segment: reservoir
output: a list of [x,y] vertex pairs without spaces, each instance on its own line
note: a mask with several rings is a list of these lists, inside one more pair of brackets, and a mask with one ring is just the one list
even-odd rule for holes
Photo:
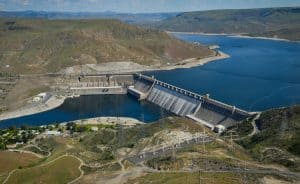
[[[175,37],[190,42],[198,42],[203,44],[220,46],[220,50],[230,55],[230,58],[211,62],[203,66],[186,69],[178,69],[167,71],[163,71],[145,72],[146,75],[154,75],[157,79],[200,94],[208,94],[215,99],[238,107],[250,111],[260,111],[272,108],[300,104],[300,43],[293,42],[242,38],[220,35],[206,35],[174,34]],[[155,121],[169,114],[158,106],[147,102],[140,102],[131,96],[127,95],[93,95],[67,99],[63,105],[53,110],[18,118],[0,121],[0,128],[6,128],[10,126],[15,126],[28,125],[35,126],[58,123],[102,116],[127,117],[132,117],[147,123]]]
[[242,38],[220,35],[202,35],[180,34],[174,34],[175,37],[190,42],[197,42],[209,45],[220,45],[220,50],[230,55],[230,58],[211,62],[202,66],[186,69],[179,69],[168,71],[149,72],[148,75],[153,75],[158,79],[170,83],[179,87],[193,91],[202,94],[210,94],[211,97],[218,100],[241,108],[250,111],[260,111],[273,108],[292,105],[300,103],[300,43],[293,42]]

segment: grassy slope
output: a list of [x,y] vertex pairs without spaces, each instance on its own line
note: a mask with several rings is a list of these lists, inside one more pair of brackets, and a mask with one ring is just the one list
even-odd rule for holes
[[130,60],[138,63],[147,65],[160,63],[165,64],[168,62],[173,62],[192,57],[206,57],[213,54],[207,47],[197,46],[188,44],[170,37],[168,34],[157,31],[148,30],[125,24],[116,20],[56,20],[22,19],[12,20],[0,18],[0,61],[1,63],[0,70],[4,70],[6,64],[10,65],[10,70],[19,73],[32,73],[55,72],[65,67],[82,64],[100,63],[114,61],[126,61]]
[[151,173],[133,180],[128,181],[127,184],[135,183],[148,184],[148,183],[155,184],[159,184],[163,183],[168,184],[176,184],[189,183],[194,184],[199,183],[212,184],[216,183],[221,184],[238,184],[242,183],[242,179],[240,175],[229,173],[200,173],[202,174],[196,173],[185,173],[181,172],[183,173]]
[[[51,151],[51,156],[49,157],[40,159],[39,162],[30,163],[26,165],[17,164],[13,169],[17,169],[19,165],[23,166],[22,169],[18,169],[17,171],[12,174],[7,183],[66,183],[74,179],[80,175],[80,171],[78,169],[80,162],[76,159],[70,156],[58,158],[67,153],[69,149],[67,144],[72,144],[72,140],[61,137],[49,137],[51,138],[41,139],[38,144],[43,150]],[[27,160],[24,154],[20,155],[16,155],[19,157],[13,159],[19,161],[23,162]],[[6,160],[4,156],[3,160],[5,160],[11,164],[15,162],[11,160]],[[6,176],[2,178],[0,176],[0,181],[6,178],[7,175],[3,175]],[[0,164],[2,168],[2,163],[0,163]],[[65,165],[67,167],[61,167]],[[1,161],[2,156],[0,160]]]
[[[258,124],[261,130],[261,132],[257,134],[250,138],[245,139],[239,142],[242,145],[247,149],[257,158],[263,160],[267,159],[271,161],[271,162],[275,162],[298,169],[300,168],[300,163],[289,163],[285,157],[289,157],[289,153],[294,155],[300,157],[300,106],[293,106],[290,107],[279,109],[270,110],[262,113],[261,117],[257,121]],[[279,153],[281,154],[275,152],[267,154],[267,152],[263,154],[265,148],[272,148],[274,147],[278,148],[287,153]],[[267,158],[269,154],[273,154],[274,159]]]
[[221,33],[247,33],[253,36],[265,36],[272,37],[276,36],[292,40],[300,40],[300,8],[274,8],[272,9],[260,9],[238,10],[217,10],[213,11],[189,12],[180,14],[173,18],[168,19],[154,24],[153,27],[161,29],[173,31],[194,32]]
[[47,165],[39,167],[34,167],[29,169],[21,170],[16,171],[9,179],[7,183],[66,183],[79,176],[80,176],[80,172],[78,169],[79,164],[80,166],[80,162],[76,159],[72,157],[63,157]]
[[32,154],[22,153],[11,152],[7,152],[1,151],[0,154],[0,166],[1,164],[0,171],[0,182],[2,182],[9,172],[13,170],[13,169],[17,169],[19,167],[26,167],[36,163],[39,161],[39,158],[38,158]]

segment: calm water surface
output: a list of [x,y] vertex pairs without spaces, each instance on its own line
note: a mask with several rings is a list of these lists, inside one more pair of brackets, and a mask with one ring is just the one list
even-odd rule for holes
[[257,111],[300,103],[300,43],[292,42],[255,39],[238,38],[225,36],[190,35],[184,34],[173,34],[178,38],[191,42],[198,42],[209,45],[216,44],[220,46],[220,50],[230,55],[230,58],[209,63],[203,66],[187,69],[180,69],[169,71],[150,72],[150,74],[163,81],[203,94],[209,93],[212,98],[252,111]]
[[146,123],[151,122],[158,120],[162,117],[168,116],[168,112],[153,104],[146,102],[140,102],[132,96],[126,95],[92,95],[88,96],[82,96],[74,98],[66,99],[62,106],[52,110],[36,114],[8,120],[0,121],[0,128],[6,128],[12,126],[19,127],[23,125],[38,126],[42,125],[59,123],[76,120],[90,118],[105,116],[114,117],[131,117],[146,122]]

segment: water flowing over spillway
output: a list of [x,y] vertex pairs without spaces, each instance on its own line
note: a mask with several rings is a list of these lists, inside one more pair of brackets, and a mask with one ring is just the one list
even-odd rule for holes
[[185,116],[189,114],[192,114],[197,107],[198,105],[197,100],[177,92],[161,86],[159,85],[154,85],[153,89],[152,89],[147,98],[147,100],[158,105],[163,108],[173,113],[181,116]]
[[135,76],[135,85],[130,87],[128,91],[135,96],[140,100],[145,100],[153,103],[170,112],[174,113],[175,115],[188,117],[209,127],[213,129],[217,128],[217,131],[222,131],[229,127],[233,126],[238,123],[255,114],[240,109],[230,105],[209,98],[209,95],[203,96],[192,92],[158,80],[153,77],[149,77],[144,75],[139,74]]
[[146,80],[141,79],[137,81],[136,81],[134,85],[134,88],[141,92],[145,93],[150,90],[151,86],[152,86],[153,82],[152,83]]

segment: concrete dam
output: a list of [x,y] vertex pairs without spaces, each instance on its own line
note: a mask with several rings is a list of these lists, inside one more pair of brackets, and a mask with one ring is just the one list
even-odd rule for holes
[[208,95],[203,96],[199,94],[180,88],[158,80],[153,77],[146,76],[141,74],[123,74],[118,75],[86,76],[79,77],[77,81],[72,82],[70,88],[70,92],[74,95],[105,94],[124,94],[128,93],[134,96],[139,100],[145,100],[155,104],[173,113],[178,116],[187,117],[204,125],[218,132],[223,132],[228,128],[248,118],[253,116],[254,113],[248,112],[230,105],[218,101],[210,98]]

